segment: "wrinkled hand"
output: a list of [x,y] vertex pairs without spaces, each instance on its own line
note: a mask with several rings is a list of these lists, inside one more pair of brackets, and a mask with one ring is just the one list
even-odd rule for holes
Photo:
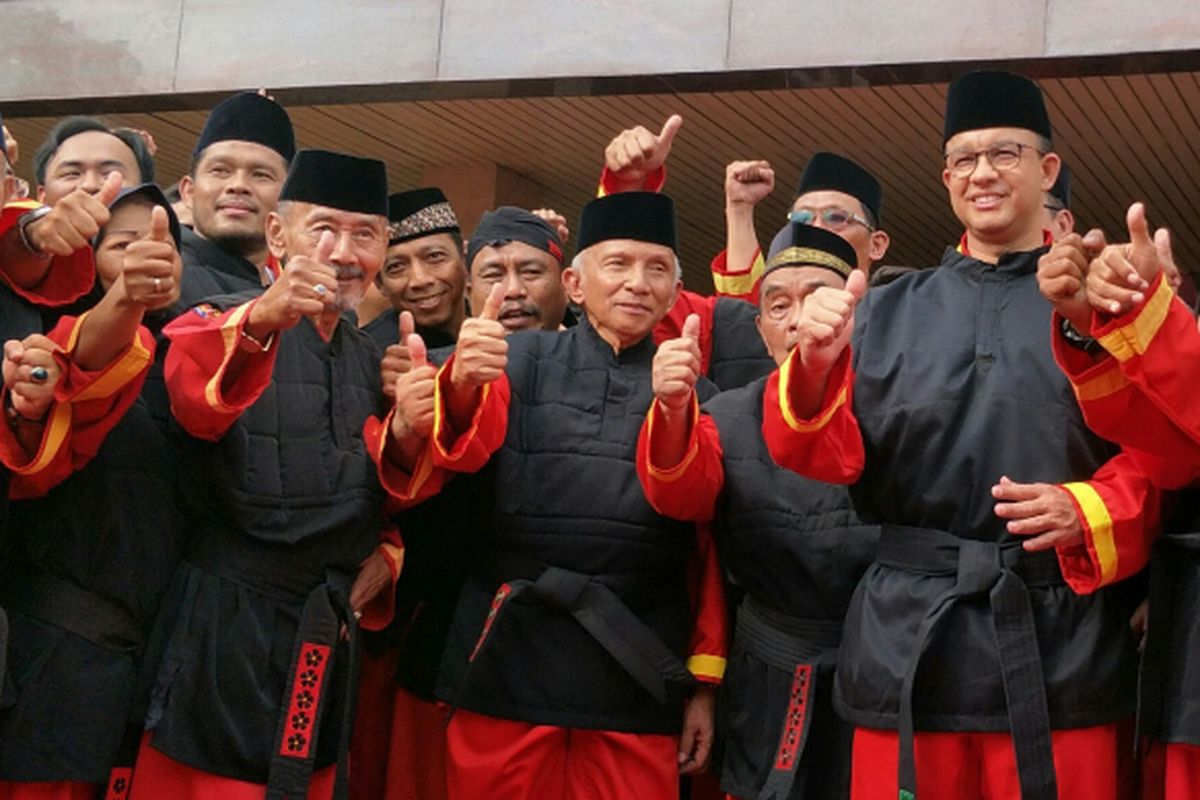
[[1114,315],[1124,314],[1144,301],[1146,289],[1163,268],[1159,258],[1160,247],[1164,249],[1167,257],[1171,262],[1169,235],[1164,228],[1159,235],[1162,241],[1159,245],[1151,238],[1143,203],[1134,203],[1127,212],[1127,224],[1130,236],[1130,243],[1105,246],[1088,267],[1087,292],[1089,301],[1099,313]]
[[28,225],[26,233],[32,246],[43,254],[55,256],[67,256],[90,245],[91,241],[110,218],[108,206],[118,195],[122,187],[122,177],[117,171],[108,175],[98,194],[93,196],[82,188],[76,189],[59,200],[48,214]]
[[329,257],[333,250],[334,238],[330,231],[324,231],[321,236],[315,257],[297,256],[290,258],[276,280],[263,294],[251,310],[247,324],[255,330],[255,338],[261,339],[273,332],[286,330],[296,325],[302,317],[320,315],[329,308],[336,308],[337,272],[329,263]]
[[561,244],[565,246],[569,240],[570,230],[566,218],[553,209],[545,208],[531,210],[532,214],[544,220],[554,228],[559,238]]
[[1084,529],[1067,491],[1058,485],[1043,483],[1021,484],[1003,476],[992,489],[992,495],[998,502],[993,511],[1000,518],[1008,521],[1006,527],[1012,535],[1035,537],[1023,543],[1024,550],[1032,552],[1077,545],[1084,542]]
[[506,368],[508,346],[505,328],[498,320],[504,290],[502,284],[496,284],[489,295],[479,316],[465,320],[458,335],[456,350],[451,370],[451,382],[458,389],[471,389],[481,387],[499,378]]
[[392,584],[392,575],[387,559],[383,554],[376,550],[361,562],[359,571],[352,585],[349,600],[351,608],[356,617],[361,617],[364,609]]
[[700,373],[701,355],[698,340],[700,328],[700,320],[698,314],[689,314],[684,323],[680,337],[663,342],[658,348],[653,359],[652,374],[652,386],[659,403],[668,411],[681,411],[687,408]]
[[711,753],[714,736],[715,722],[715,687],[707,684],[701,684],[687,703],[684,714],[684,722],[679,744],[678,762],[680,774],[689,775],[699,774],[707,768]]
[[394,382],[395,409],[392,420],[392,434],[398,440],[402,441],[408,438],[426,438],[432,433],[435,413],[434,400],[437,369],[428,363],[425,344],[418,334],[410,333],[406,342],[406,348],[410,361],[409,369],[398,376]]
[[670,152],[673,141],[683,122],[682,116],[672,115],[665,123],[657,135],[641,125],[620,132],[605,148],[605,165],[621,184],[634,188],[640,188],[646,175],[664,164]]
[[855,308],[866,292],[867,284],[865,275],[859,270],[854,270],[847,281],[845,288],[821,287],[805,298],[799,322],[800,335],[798,342],[801,363],[808,372],[827,374],[848,345],[853,331]]
[[402,311],[399,316],[399,337],[397,343],[388,346],[385,350],[384,356],[381,362],[381,377],[383,393],[391,401],[395,402],[395,384],[397,379],[412,368],[412,362],[407,344],[409,337],[415,333],[415,321],[410,311]]
[[754,207],[774,190],[775,179],[774,170],[766,160],[733,161],[726,167],[724,188],[727,207],[741,206]]
[[1050,250],[1039,259],[1037,273],[1038,286],[1043,296],[1053,305],[1060,315],[1067,319],[1080,334],[1087,335],[1090,328],[1092,309],[1087,296],[1087,272],[1090,261],[1096,254],[1085,246],[1084,237],[1076,233],[1070,233],[1053,244]]
[[156,205],[152,210],[151,229],[144,238],[131,242],[125,250],[120,283],[129,302],[154,310],[168,307],[178,298],[179,292],[178,286],[182,267],[180,256],[169,230],[169,219],[165,208]]
[[[60,349],[52,340],[40,334],[33,334],[22,340],[9,340],[4,344],[2,371],[3,381],[10,394],[12,407],[21,417],[31,421],[40,421],[44,419],[54,398],[54,390],[61,376],[61,371],[53,355]],[[45,378],[38,380],[39,370],[44,371]]]

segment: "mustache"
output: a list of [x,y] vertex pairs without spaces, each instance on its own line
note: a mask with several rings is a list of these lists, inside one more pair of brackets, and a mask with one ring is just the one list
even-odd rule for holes
[[513,315],[528,315],[540,319],[541,315],[540,308],[536,305],[531,303],[509,302],[502,305],[499,311],[499,317],[502,318]]
[[365,273],[362,268],[355,266],[340,267],[340,266],[336,268],[337,274],[337,279],[340,281],[357,280],[365,278]]

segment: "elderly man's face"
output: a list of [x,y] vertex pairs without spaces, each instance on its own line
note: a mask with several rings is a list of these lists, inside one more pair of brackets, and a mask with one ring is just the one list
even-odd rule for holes
[[69,138],[60,145],[47,164],[44,185],[39,188],[39,200],[47,205],[53,205],[60,199],[79,187],[93,195],[98,193],[111,172],[121,173],[123,186],[140,184],[142,178],[135,154],[122,140],[111,134],[101,131],[85,131]]
[[774,269],[763,278],[760,288],[760,305],[756,325],[769,353],[777,365],[782,364],[798,341],[800,313],[806,298],[821,287],[843,288],[846,282],[832,271],[821,267],[798,265]]
[[681,284],[676,272],[675,255],[671,249],[662,245],[632,240],[610,240],[591,246],[581,254],[582,266],[564,271],[564,281],[569,297],[584,308],[592,325],[603,338],[618,350],[628,348],[647,336],[672,307]]
[[344,310],[356,308],[364,295],[366,288],[381,268],[387,250],[387,224],[384,216],[353,212],[300,202],[290,202],[268,215],[267,227],[268,243],[272,253],[284,263],[290,256],[304,256],[316,258],[320,238],[327,230],[334,236],[334,243],[328,262],[338,273],[338,306]]
[[562,270],[558,260],[548,253],[523,242],[515,242],[482,248],[472,261],[469,288],[469,302],[473,313],[479,313],[495,285],[501,284],[503,291],[499,320],[508,332],[527,329],[556,330],[562,321],[566,308],[567,300],[561,277]]

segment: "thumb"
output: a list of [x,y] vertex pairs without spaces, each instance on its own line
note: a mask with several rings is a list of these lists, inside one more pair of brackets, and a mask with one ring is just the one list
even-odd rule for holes
[[1159,262],[1163,264],[1174,264],[1170,231],[1166,228],[1160,228],[1155,232],[1154,239],[1154,243]]
[[1138,250],[1142,250],[1153,245],[1146,217],[1144,203],[1138,202],[1131,205],[1127,213],[1126,219],[1132,245]]
[[863,271],[855,268],[847,280],[845,288],[853,297],[856,303],[865,295],[868,283],[867,278]]
[[403,343],[407,342],[409,337],[415,333],[415,325],[414,318],[411,312],[407,311],[402,311],[399,316],[399,341]]
[[116,199],[122,188],[122,175],[115,171],[108,174],[96,198],[101,203],[107,207]]
[[479,316],[482,319],[490,320],[494,321],[498,320],[500,310],[502,303],[504,290],[502,284],[494,284],[490,293]]
[[700,333],[700,319],[698,314],[692,313],[687,316],[683,325],[681,335],[682,337],[697,341]]
[[677,114],[674,114],[666,120],[658,137],[658,142],[660,146],[670,146],[673,140],[683,123],[683,117]]
[[412,332],[405,340],[410,358],[414,369],[427,365],[427,350],[424,342],[420,335]]
[[319,240],[315,257],[318,262],[322,264],[328,264],[329,260],[334,248],[334,235],[332,231],[326,230],[321,235]]
[[169,224],[169,218],[165,207],[155,205],[151,212],[151,225],[148,237],[151,241],[166,242],[170,241]]

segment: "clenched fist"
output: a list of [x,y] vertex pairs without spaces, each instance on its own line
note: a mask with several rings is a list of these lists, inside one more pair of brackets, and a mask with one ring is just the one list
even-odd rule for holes
[[503,297],[503,286],[498,284],[493,286],[480,315],[464,321],[458,336],[456,350],[451,371],[451,381],[455,388],[468,390],[480,387],[497,379],[504,373],[507,363],[508,344],[506,340],[507,331],[498,320]]
[[2,373],[4,385],[10,394],[12,407],[20,417],[30,421],[41,421],[46,415],[53,400],[55,387],[62,373],[53,355],[60,350],[55,343],[43,335],[33,334],[22,340],[10,340],[4,343]]
[[672,411],[682,411],[688,406],[700,374],[701,356],[698,342],[700,327],[699,315],[691,314],[685,320],[680,337],[663,342],[655,353],[652,369],[652,386],[659,403],[666,409]]
[[727,207],[741,206],[754,207],[774,190],[774,170],[766,160],[754,160],[752,161],[736,161],[727,165],[725,176],[725,194]]
[[1086,335],[1089,330],[1092,310],[1087,297],[1087,273],[1090,260],[1095,254],[1085,243],[1085,238],[1075,232],[1060,239],[1039,259],[1037,273],[1038,285],[1043,296],[1054,305],[1059,314],[1065,318],[1082,334]]

